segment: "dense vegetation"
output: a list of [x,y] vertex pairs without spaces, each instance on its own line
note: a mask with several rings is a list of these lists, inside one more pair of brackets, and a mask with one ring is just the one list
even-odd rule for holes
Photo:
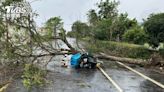
[[[141,44],[148,43],[153,47],[158,47],[159,45],[159,43],[163,43],[164,37],[164,30],[163,32],[164,25],[163,21],[164,19],[164,15],[163,13],[155,14],[150,15],[144,22],[145,23],[138,23],[136,19],[132,19],[128,18],[128,14],[127,13],[123,13],[119,14],[117,8],[117,7],[119,4],[119,2],[108,0],[104,0],[106,1],[102,1],[99,3],[97,3],[98,10],[91,9],[88,13],[88,20],[89,24],[86,24],[79,21],[74,23],[72,27],[72,31],[68,32],[68,36],[74,36],[75,38],[75,34],[83,37],[91,37],[91,35],[94,39],[110,41],[125,42],[137,44]],[[76,30],[74,30],[75,28],[73,27],[76,27]],[[88,29],[89,27],[89,31]]]
[[118,43],[119,42],[107,41],[103,41],[97,40],[94,44],[90,45],[87,45],[86,49],[91,53],[96,53],[103,52],[113,56],[122,57],[132,58],[141,59],[150,59],[152,54],[153,54],[153,51],[152,51],[141,45],[132,44],[120,42]]
[[[22,82],[27,89],[30,90],[35,87],[39,87],[44,85],[47,82],[45,78],[46,76],[46,72],[45,68],[46,66],[51,60],[54,56],[59,54],[59,55],[63,54],[61,52],[56,50],[56,49],[53,45],[52,40],[60,39],[69,45],[70,49],[72,49],[68,42],[67,41],[65,35],[65,30],[63,29],[63,25],[62,20],[58,17],[51,18],[46,22],[44,27],[42,31],[38,30],[37,30],[34,19],[33,18],[38,15],[37,14],[33,12],[31,7],[27,1],[25,0],[5,0],[1,3],[0,1],[0,68],[1,72],[5,71],[9,75],[4,75],[5,79],[6,80],[1,80],[2,84],[0,82],[0,85],[4,84],[5,84],[5,81],[13,81],[10,79],[14,79],[16,75],[18,78],[22,79]],[[8,10],[5,8],[9,6],[14,6],[14,10],[15,9],[25,9],[25,13],[24,11],[17,10],[17,12],[16,13],[12,12],[7,12],[13,10]],[[60,35],[56,36],[57,35],[57,31],[59,31]],[[10,68],[15,71],[9,71],[11,70],[7,68]],[[20,71],[18,72],[14,73],[16,71]],[[10,76],[8,77],[6,78],[6,76]],[[40,63],[42,64],[37,64]]]
[[126,42],[130,43],[139,44],[143,45],[147,40],[148,36],[145,32],[142,27],[138,26],[134,26],[136,27],[133,27],[127,30],[123,35],[123,40]]
[[[152,53],[148,48],[156,48],[160,45],[159,44],[164,42],[164,28],[164,13],[153,14],[151,15],[146,19],[145,19],[143,23],[138,23],[137,19],[132,19],[128,18],[128,14],[126,13],[118,13],[117,6],[118,8],[119,2],[110,0],[107,0],[103,1],[99,2],[101,3],[97,3],[97,10],[91,9],[88,13],[88,20],[89,24],[81,23],[83,22],[77,21],[80,23],[75,22],[73,25],[72,31],[68,32],[68,36],[75,37],[75,39],[77,34],[79,39],[79,37],[83,38],[92,39],[93,43],[92,46],[87,46],[91,48],[93,51],[93,49],[101,51],[106,50],[104,49],[109,50],[111,55],[115,55],[116,52],[118,57],[119,56],[129,57],[136,58],[150,58],[150,57]],[[148,43],[150,47],[145,48],[143,45],[146,43]],[[140,48],[137,48],[131,44],[138,44]],[[125,47],[125,41],[127,45],[129,42],[129,45]],[[76,26],[76,30],[74,30],[74,26]],[[81,24],[85,25],[85,27],[84,28]],[[96,40],[98,40],[97,43],[96,42],[95,44]],[[84,35],[87,34],[89,35]]]
[[[14,77],[19,75],[20,74],[24,76],[19,76],[19,78],[22,78],[23,83],[27,89],[28,87],[29,91],[31,87],[40,86],[46,81],[42,78],[46,75],[42,73],[45,70],[40,69],[35,65],[33,65],[35,60],[37,59],[38,55],[34,54],[34,50],[35,52],[37,50],[33,48],[35,47],[39,48],[38,47],[42,48],[42,46],[45,47],[42,44],[41,39],[42,39],[40,35],[37,33],[34,20],[33,19],[34,16],[36,15],[32,10],[30,6],[26,1],[22,0],[4,0],[4,1],[0,3],[0,63],[1,71],[8,71],[8,74],[10,75],[4,75],[6,76],[4,77],[9,76],[11,77],[6,81],[11,81],[11,79],[16,78]],[[6,10],[8,9],[5,8],[9,6],[12,6],[21,8],[23,11],[23,9],[27,11],[26,12],[20,11],[14,14],[12,14],[12,9]],[[13,68],[15,71],[11,71],[6,67]],[[5,80],[0,81],[3,83]],[[25,2],[27,6],[24,5]],[[16,71],[20,71],[18,72],[14,72]]]
[[147,38],[149,38],[148,42],[154,47],[160,46],[159,45],[160,42],[164,42],[164,13],[160,13],[158,14],[151,14],[147,20],[145,20],[144,25],[144,26],[146,33],[150,36]]
[[[119,2],[107,0],[105,1],[106,2],[102,1],[96,5],[99,7],[98,11],[97,11],[93,9],[90,10],[87,15],[88,15],[88,19],[89,25],[88,25],[84,23],[83,24],[87,25],[86,28],[89,28],[89,30],[81,32],[84,28],[81,24],[77,24],[77,22],[76,22],[72,25],[75,26],[76,24],[76,29],[78,29],[77,32],[78,30],[77,34],[81,35],[85,34],[89,34],[85,36],[92,36],[96,39],[102,40],[119,41],[123,41],[123,34],[128,30],[126,29],[130,29],[130,28],[138,25],[136,20],[134,19],[129,19],[127,13],[123,14],[124,13],[118,14],[117,6],[119,5]],[[67,33],[69,34],[67,35],[72,34],[76,34],[76,30],[72,29],[72,31]]]

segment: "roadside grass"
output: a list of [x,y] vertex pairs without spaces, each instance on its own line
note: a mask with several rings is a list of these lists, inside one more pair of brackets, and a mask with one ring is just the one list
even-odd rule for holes
[[160,43],[160,45],[157,50],[152,49],[150,45],[147,43],[143,44],[145,45],[132,44],[124,42],[120,42],[108,41],[104,41],[92,39],[89,37],[86,38],[82,38],[81,40],[82,40],[86,42],[87,42],[85,46],[87,48],[85,48],[88,52],[92,53],[96,53],[98,54],[99,52],[103,52],[107,54],[120,57],[124,57],[138,59],[144,59],[148,60],[148,59],[152,58],[153,54],[155,54],[155,53],[160,55],[160,57],[161,55],[164,61],[164,43]]
[[123,42],[119,42],[107,41],[101,41],[97,40],[97,41],[91,44],[87,44],[86,47],[87,50],[91,53],[97,53],[102,52],[106,53],[110,55],[122,57],[133,58],[145,59],[149,59],[153,53],[155,51],[153,51],[149,49],[148,48],[148,47],[143,45],[131,44]]

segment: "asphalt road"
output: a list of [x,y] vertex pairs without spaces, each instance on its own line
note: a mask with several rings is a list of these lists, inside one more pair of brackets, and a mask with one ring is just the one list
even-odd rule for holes
[[[53,80],[51,87],[48,88],[51,89],[51,88],[55,90],[54,92],[114,92],[118,92],[114,86],[109,82],[98,69],[91,70],[85,69],[80,69],[66,68],[60,67],[60,63],[54,62],[56,63],[52,62],[48,65],[48,69],[51,71],[53,71],[53,73],[50,73],[50,79],[54,79]],[[138,75],[128,70],[121,66],[116,63],[109,61],[104,61],[103,68],[110,77],[125,91],[123,92],[164,92],[164,89],[161,88],[147,80],[146,80]],[[139,67],[133,66],[133,68],[150,77],[164,84],[164,75],[156,73],[157,72],[152,71],[152,69],[147,69]],[[47,90],[44,92],[52,92],[54,91],[47,91]]]

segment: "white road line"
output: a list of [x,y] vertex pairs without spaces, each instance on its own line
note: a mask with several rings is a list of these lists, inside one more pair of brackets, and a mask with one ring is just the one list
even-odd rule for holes
[[111,79],[106,72],[99,66],[97,66],[99,69],[104,75],[116,88],[119,92],[123,92],[123,91],[113,79],[112,81],[112,77]]
[[126,65],[122,63],[117,61],[118,64],[121,65],[130,70],[144,78],[152,82],[160,87],[164,89],[164,85],[159,82],[158,82],[155,80],[137,71]]

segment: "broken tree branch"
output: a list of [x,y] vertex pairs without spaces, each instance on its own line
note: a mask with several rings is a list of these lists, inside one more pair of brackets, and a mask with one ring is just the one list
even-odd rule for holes
[[14,53],[21,57],[40,57],[49,56],[62,55],[67,54],[71,54],[71,52],[53,52],[55,53],[50,53],[38,55],[23,55],[16,53]]

